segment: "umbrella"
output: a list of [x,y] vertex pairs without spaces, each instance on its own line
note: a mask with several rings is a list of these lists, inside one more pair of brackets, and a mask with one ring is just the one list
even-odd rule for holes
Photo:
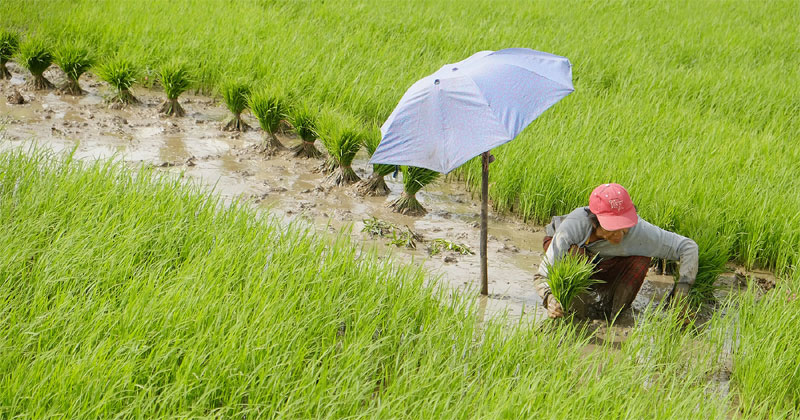
[[407,91],[381,128],[382,140],[370,160],[371,165],[378,163],[421,167],[444,173],[448,173],[477,155],[482,155],[483,167],[482,181],[481,260],[482,294],[488,294],[486,250],[488,202],[488,166],[490,162],[490,150],[513,139],[544,111],[574,90],[572,83],[571,63],[564,57],[524,48],[512,48],[496,51],[481,51],[457,63],[445,65],[434,73],[414,83]]

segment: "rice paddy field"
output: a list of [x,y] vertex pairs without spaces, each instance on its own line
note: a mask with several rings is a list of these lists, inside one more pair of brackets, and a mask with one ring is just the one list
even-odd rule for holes
[[[375,132],[413,81],[477,51],[524,46],[570,58],[576,91],[544,114],[513,141],[493,151],[490,196],[494,210],[536,225],[585,203],[590,190],[603,181],[626,185],[645,220],[693,238],[700,245],[700,285],[710,285],[728,262],[775,271],[777,287],[764,295],[755,286],[720,303],[707,323],[683,329],[672,308],[647,311],[624,341],[604,340],[598,346],[590,333],[570,321],[512,325],[475,316],[475,297],[437,286],[425,271],[380,257],[340,236],[321,234],[301,224],[285,225],[243,203],[223,204],[215,194],[145,168],[135,171],[112,161],[83,162],[41,151],[11,151],[0,154],[0,302],[0,418],[533,418],[792,418],[800,411],[800,208],[800,149],[796,146],[800,123],[800,4],[794,1],[435,2],[228,0],[161,1],[8,0],[2,3],[0,28],[51,44],[77,40],[88,46],[99,63],[128,61],[142,70],[136,83],[151,86],[166,62],[189,63],[198,92],[220,96],[224,85],[242,81],[265,92],[279,91],[291,102],[312,104],[332,116]],[[474,189],[480,181],[480,164],[473,160],[450,177]]]

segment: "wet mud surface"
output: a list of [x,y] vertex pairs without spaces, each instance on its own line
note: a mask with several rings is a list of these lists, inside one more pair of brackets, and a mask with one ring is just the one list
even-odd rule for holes
[[[25,148],[34,144],[60,152],[72,151],[78,159],[120,159],[133,168],[148,165],[195,180],[228,199],[243,198],[287,221],[306,220],[320,230],[335,232],[345,230],[356,241],[376,248],[381,255],[391,255],[400,261],[423,265],[450,287],[476,293],[479,289],[479,197],[466,190],[460,182],[444,179],[423,189],[417,196],[429,212],[423,218],[396,214],[387,206],[402,193],[400,178],[385,177],[391,192],[388,197],[359,197],[354,187],[334,187],[317,169],[325,159],[295,158],[289,150],[269,157],[256,151],[266,137],[260,129],[234,134],[221,130],[231,116],[223,104],[211,97],[187,94],[181,95],[180,102],[186,111],[186,117],[172,118],[159,115],[158,110],[165,97],[159,89],[136,88],[133,92],[141,103],[121,109],[111,109],[103,99],[111,90],[91,74],[81,77],[84,96],[61,95],[53,91],[35,91],[27,87],[23,70],[13,63],[8,63],[14,78],[0,82],[0,149]],[[520,221],[509,215],[499,215],[489,211],[489,297],[480,300],[478,307],[484,320],[507,312],[509,322],[542,320],[546,314],[531,282],[542,256],[543,229]],[[672,290],[672,276],[650,274],[645,282],[630,311],[619,318],[614,328],[629,328],[638,312],[661,301]],[[363,232],[365,221],[374,218],[421,235],[414,249],[389,244],[389,239]],[[427,248],[437,238],[464,245],[475,253],[470,255],[446,250],[431,257]],[[361,179],[370,176],[371,168],[363,151],[352,165]],[[44,75],[57,85],[64,82],[63,73],[51,68]],[[278,138],[287,148],[299,144],[299,139],[288,132]],[[258,127],[257,121],[247,113],[243,118],[252,127]],[[734,276],[726,290],[732,290],[741,286]]]

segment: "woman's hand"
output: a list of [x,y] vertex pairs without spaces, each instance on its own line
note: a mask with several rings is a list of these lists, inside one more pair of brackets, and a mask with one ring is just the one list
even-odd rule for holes
[[546,298],[545,305],[547,309],[549,318],[559,318],[564,316],[564,312],[562,306],[552,294],[548,294]]

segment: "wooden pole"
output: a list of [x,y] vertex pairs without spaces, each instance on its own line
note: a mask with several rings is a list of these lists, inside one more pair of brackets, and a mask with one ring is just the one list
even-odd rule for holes
[[481,295],[488,296],[488,276],[487,253],[488,225],[488,200],[489,158],[490,154],[489,151],[482,153],[482,189],[481,222],[480,245],[481,273]]

